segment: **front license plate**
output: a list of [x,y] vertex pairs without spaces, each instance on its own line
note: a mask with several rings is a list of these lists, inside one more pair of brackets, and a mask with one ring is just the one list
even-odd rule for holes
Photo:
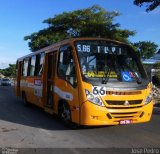
[[122,125],[128,124],[132,124],[132,120],[121,120],[119,123]]

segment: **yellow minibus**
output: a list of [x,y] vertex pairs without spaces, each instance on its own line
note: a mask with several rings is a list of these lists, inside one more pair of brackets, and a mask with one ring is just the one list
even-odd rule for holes
[[151,92],[152,86],[147,77],[146,73],[140,60],[131,46],[124,43],[108,39],[98,38],[72,38],[54,44],[22,57],[17,60],[17,77],[15,87],[16,95],[22,97],[24,104],[31,103],[43,108],[47,112],[53,114],[57,114],[64,123],[68,126],[80,125],[93,126],[128,124],[140,123],[149,121],[151,118],[153,107],[152,90]]

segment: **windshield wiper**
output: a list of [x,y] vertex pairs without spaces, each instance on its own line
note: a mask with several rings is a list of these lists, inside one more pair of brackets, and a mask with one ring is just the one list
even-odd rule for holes
[[117,80],[121,80],[120,77],[121,79],[120,75],[119,71],[120,72],[118,65],[117,59],[116,55],[112,52],[112,50],[110,50],[111,52],[111,57],[112,63],[115,62],[116,64],[115,65],[117,66],[118,70],[116,68],[114,65],[114,64],[109,65],[107,68],[108,68],[106,72],[106,66],[104,69],[105,74],[105,78],[102,79],[102,84],[107,84],[108,81],[110,76],[109,77],[111,70],[115,70],[115,71],[117,74]]
[[142,82],[138,76],[137,73],[132,72],[135,77],[138,84],[141,84]]
[[106,72],[106,68],[104,68],[104,73],[105,77],[103,78],[102,79],[102,84],[107,84],[107,83],[109,79],[109,75],[111,71],[111,69],[109,67]]
[[137,73],[134,72],[130,66],[125,63],[125,64],[129,70],[131,72],[132,72],[137,82],[137,84],[141,84],[142,82],[137,74]]

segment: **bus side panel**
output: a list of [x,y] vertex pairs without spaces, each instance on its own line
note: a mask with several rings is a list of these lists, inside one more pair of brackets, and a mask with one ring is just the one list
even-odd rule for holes
[[41,107],[45,106],[43,105],[42,94],[42,89],[43,87],[42,82],[40,76],[39,78],[37,77],[23,77],[23,79],[21,81],[21,93],[25,93],[27,100],[27,101],[40,107]]

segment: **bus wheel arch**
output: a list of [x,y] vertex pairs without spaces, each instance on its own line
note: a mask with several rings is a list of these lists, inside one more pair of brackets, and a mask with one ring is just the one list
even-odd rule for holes
[[72,122],[72,115],[71,110],[67,101],[64,100],[60,100],[58,104],[58,116],[62,122],[63,122],[65,126],[71,128],[75,128],[76,125]]

